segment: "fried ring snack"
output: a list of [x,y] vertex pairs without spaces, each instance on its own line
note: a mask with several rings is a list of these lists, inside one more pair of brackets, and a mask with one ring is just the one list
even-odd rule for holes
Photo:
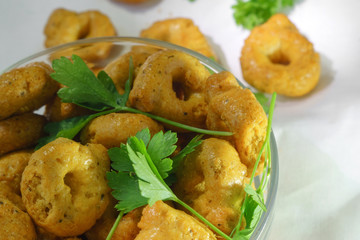
[[315,52],[312,44],[302,35],[298,31],[285,15],[281,14],[277,14],[273,16],[264,24],[254,28],[246,40],[242,50],[240,59],[243,76],[247,82],[259,90],[268,93],[276,92],[283,95],[291,97],[297,97],[302,96],[310,92],[317,85],[320,75],[320,59],[319,54]]
[[4,120],[0,121],[0,155],[16,150],[24,149],[35,145],[43,134],[43,128],[46,122],[45,117],[32,113],[25,113],[23,114],[14,116]]
[[175,194],[199,213],[225,233],[229,235],[236,225],[238,221],[240,214],[239,210],[243,201],[244,193],[243,188],[246,177],[247,169],[245,165],[241,163],[240,158],[236,150],[228,141],[216,138],[210,138],[203,141],[199,147],[193,152],[187,156],[181,164],[176,174],[178,180],[174,185],[174,190]]
[[[248,89],[242,89],[241,87],[229,82],[233,82],[235,78],[232,76],[233,80],[229,80],[230,75],[223,73],[211,75],[207,81],[207,86],[216,85],[223,86],[223,92],[219,86],[219,88],[208,92],[207,99],[210,99],[206,124],[209,130],[229,131],[234,133],[234,135],[226,138],[228,140],[234,145],[238,152],[242,163],[244,163],[248,168],[248,176],[250,176],[262,145],[265,139],[267,124],[267,117],[262,107],[256,99],[253,93]],[[257,174],[261,173],[264,158],[263,157],[256,171]]]
[[216,57],[205,36],[201,32],[191,19],[185,18],[174,18],[172,19],[167,19],[153,23],[150,27],[141,31],[140,37],[160,40],[172,43],[193,50],[202,54],[208,57],[216,58]]
[[[47,48],[70,42],[81,39],[97,37],[114,36],[116,35],[116,30],[108,17],[99,11],[88,11],[79,13],[61,8],[53,11],[48,20],[44,30],[44,33],[46,37],[45,44]],[[111,43],[97,43],[97,44],[78,46],[68,50],[60,51],[52,55],[52,59],[58,58],[62,56],[70,57],[73,53],[88,61],[94,61],[107,57],[111,49]]]
[[21,188],[22,198],[27,211],[37,225],[58,236],[65,237],[77,236],[90,229],[101,216],[105,210],[109,201],[109,188],[105,176],[106,172],[110,169],[110,161],[105,148],[99,144],[91,144],[84,146],[71,140],[63,138],[58,138],[33,153],[29,162],[23,173],[21,184]]
[[8,184],[4,182],[0,182],[0,199],[4,199],[4,198],[10,201],[11,202],[22,211],[26,211],[25,207],[22,201],[22,199],[20,195],[14,192],[14,191]]
[[[142,66],[139,71],[138,75],[134,81],[133,89],[131,90],[129,98],[130,105],[145,112],[149,112],[168,119],[185,124],[197,127],[204,127],[207,110],[207,105],[205,101],[204,90],[206,80],[210,74],[206,68],[195,58],[179,51],[171,50],[164,50],[151,55]],[[180,132],[185,130],[175,128],[171,126],[166,127]]]
[[20,192],[20,183],[23,171],[27,165],[30,158],[33,152],[33,150],[19,150],[21,151],[12,152],[2,156],[0,156],[0,183],[2,182],[9,186],[15,192],[19,194]]
[[80,140],[83,144],[90,143],[96,143],[101,144],[107,148],[119,147],[121,143],[125,144],[128,138],[132,136],[135,136],[137,132],[141,131],[142,129],[149,128],[151,135],[153,135],[159,131],[163,131],[163,126],[146,116],[141,114],[123,113],[112,113],[110,114],[101,116],[96,118],[89,123],[81,132]]
[[131,57],[133,62],[134,68],[134,79],[137,76],[140,68],[151,54],[155,52],[151,51],[146,51],[146,49],[142,49],[141,51],[134,50],[127,53],[121,56],[117,59],[107,65],[104,69],[104,70],[111,78],[115,85],[117,90],[120,94],[124,94],[124,87],[129,75],[129,65],[130,57]]
[[37,62],[35,63],[31,63],[23,67],[15,69],[1,75],[0,78],[0,120],[7,118],[15,114],[21,114],[26,112],[30,112],[39,108],[47,103],[55,94],[59,87],[57,83],[49,76],[52,71],[50,66],[41,62]]
[[56,96],[53,100],[46,105],[45,112],[44,114],[49,121],[52,122],[56,122],[64,120],[69,118],[91,114],[94,112],[90,110],[72,103],[68,103],[62,102],[60,97]]
[[0,233],[1,239],[12,240],[36,240],[37,238],[34,226],[28,214],[24,212],[20,209],[13,203],[9,200],[0,196]]
[[184,240],[188,239],[209,240],[216,240],[214,233],[196,219],[182,211],[173,208],[161,201],[157,201],[154,205],[150,207],[149,205],[144,208],[141,219],[138,226],[141,230],[134,240],[144,240],[167,239],[171,239]]

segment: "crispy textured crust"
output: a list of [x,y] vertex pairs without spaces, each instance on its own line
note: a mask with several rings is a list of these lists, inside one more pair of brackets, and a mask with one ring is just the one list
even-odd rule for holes
[[69,118],[91,114],[93,113],[91,110],[84,108],[72,103],[66,103],[62,102],[60,97],[56,96],[53,100],[46,105],[45,111],[45,115],[47,119],[51,122],[56,122],[64,120]]
[[246,176],[246,166],[240,162],[240,158],[236,150],[230,143],[225,140],[214,138],[210,138],[203,141],[199,147],[185,158],[176,174],[178,180],[174,185],[174,191],[177,196],[188,204],[213,224],[225,233],[229,235],[237,223],[240,215],[239,211],[244,195],[243,187]]
[[37,63],[32,63],[20,68],[14,69],[0,76],[0,120],[7,118],[14,114],[19,114],[35,110],[46,104],[55,94],[59,87],[57,83],[49,76],[52,71],[50,66],[44,63],[36,62]]
[[150,27],[141,31],[140,37],[160,40],[168,42],[185,47],[200,53],[208,57],[216,57],[205,37],[191,19],[183,18],[174,18],[172,19],[167,19],[153,23]]
[[[242,163],[244,163],[248,168],[248,176],[250,176],[260,150],[265,139],[267,123],[267,117],[262,107],[256,99],[253,93],[248,89],[243,89],[239,86],[231,86],[226,79],[230,76],[226,74],[214,74],[207,80],[207,86],[211,85],[215,83],[222,87],[207,93],[211,95],[211,99],[208,95],[207,99],[210,99],[206,124],[208,128],[212,130],[227,131],[234,132],[233,136],[225,138],[233,144],[238,152]],[[259,166],[256,171],[257,175],[261,172],[264,158],[262,158]],[[225,77],[223,82],[221,76]]]
[[11,202],[22,211],[26,211],[25,207],[23,203],[20,195],[14,192],[14,190],[5,182],[0,182],[0,199],[4,199],[4,198],[10,201]]
[[110,189],[105,178],[105,173],[110,169],[110,161],[106,150],[102,145],[96,144],[91,144],[84,146],[71,140],[63,138],[59,138],[39,149],[32,155],[28,165],[24,170],[21,185],[22,199],[28,212],[37,225],[43,228],[47,231],[56,235],[64,237],[76,236],[83,233],[94,225],[97,219],[101,217],[107,206],[109,199],[108,193]]
[[36,240],[37,238],[34,226],[29,215],[21,210],[13,203],[7,199],[0,196],[0,233],[1,239],[12,240]]
[[302,35],[298,31],[285,15],[281,14],[277,14],[272,17],[264,24],[253,29],[250,35],[245,41],[240,60],[244,79],[250,84],[259,90],[269,93],[276,92],[280,94],[292,97],[302,96],[308,93],[317,85],[320,75],[320,59],[319,54],[315,52],[312,44]]
[[30,113],[25,113],[25,114],[14,116],[10,118],[0,121],[0,155],[7,153],[11,151],[23,149],[34,146],[38,142],[39,138],[43,136],[43,128],[46,122],[45,117],[36,114]]
[[[79,13],[61,8],[55,10],[50,16],[44,30],[44,33],[46,37],[45,44],[46,47],[51,47],[81,39],[95,37],[116,36],[116,30],[108,17],[99,11],[88,11]],[[81,46],[58,52],[52,55],[52,59],[58,58],[62,56],[70,57],[73,53],[89,61],[93,61],[107,57],[111,49],[111,43],[98,43],[90,46]]]
[[[139,71],[138,75],[135,80],[133,88],[130,93],[129,100],[130,104],[136,108],[177,122],[197,127],[204,127],[207,110],[207,106],[204,94],[206,79],[210,75],[206,68],[196,59],[184,53],[173,50],[164,50],[151,55],[142,66]],[[173,130],[184,131],[170,126],[166,126]]]
[[146,60],[154,51],[146,51],[146,48],[142,48],[141,51],[135,50],[129,52],[121,56],[117,59],[107,65],[104,70],[111,78],[115,85],[117,90],[120,94],[124,93],[125,84],[129,76],[129,62],[131,57],[133,62],[134,68],[134,79],[138,74],[139,70]]
[[21,151],[12,152],[0,157],[0,183],[2,182],[9,186],[14,192],[19,193],[20,193],[20,184],[22,173],[25,168],[26,167],[31,156],[33,152],[33,150],[19,150]]
[[127,139],[132,136],[135,136],[137,132],[141,131],[142,129],[149,128],[151,135],[153,135],[159,131],[163,131],[163,127],[161,125],[150,118],[141,114],[123,113],[112,113],[107,115],[101,116],[93,120],[82,130],[80,138],[83,144],[90,143],[96,143],[101,144],[107,148],[119,147],[121,143],[126,143]]
[[142,216],[143,207],[141,207],[133,210],[124,216],[120,222],[113,235],[112,240],[134,240],[140,231],[140,227],[139,229],[138,224],[139,223]]
[[216,238],[214,234],[210,230],[197,220],[191,216],[182,211],[173,208],[166,204],[161,201],[157,201],[153,206],[149,206],[145,207],[143,211],[143,215],[140,222],[139,221],[138,227],[141,229],[135,240],[164,240],[171,239],[184,240],[188,239],[209,240],[215,240]]

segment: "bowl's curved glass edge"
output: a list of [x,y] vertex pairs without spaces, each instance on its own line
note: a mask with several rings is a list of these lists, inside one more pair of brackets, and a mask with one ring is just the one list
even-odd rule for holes
[[[50,48],[44,50],[29,56],[11,65],[2,71],[0,73],[1,74],[18,67],[35,59],[43,56],[75,45],[96,43],[100,41],[107,42],[141,44],[149,46],[150,45],[159,48],[167,48],[185,52],[190,55],[199,59],[202,64],[216,72],[227,71],[227,70],[211,59],[197,52],[174,44],[153,39],[147,39],[135,37],[123,37],[113,36],[111,37],[100,37],[84,39],[64,44]],[[278,155],[276,141],[272,131],[270,140],[271,144],[271,153],[272,159],[271,166],[270,181],[267,190],[266,203],[267,211],[263,213],[258,224],[255,229],[250,239],[252,240],[257,239],[266,239],[267,234],[268,234],[274,212],[274,206],[278,187],[279,169]],[[240,86],[245,87],[238,79],[237,80]]]

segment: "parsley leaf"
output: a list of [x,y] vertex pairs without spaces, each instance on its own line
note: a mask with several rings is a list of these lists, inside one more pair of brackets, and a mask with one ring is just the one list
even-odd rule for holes
[[241,25],[247,29],[251,30],[252,28],[265,22],[274,14],[283,11],[287,7],[292,7],[294,4],[294,0],[251,0],[247,1],[241,0],[237,0],[236,4],[231,7],[234,9],[234,14],[233,14],[236,24]]
[[117,92],[114,84],[109,76],[102,70],[98,75],[98,79],[95,75],[87,66],[85,62],[77,55],[73,55],[71,60],[64,57],[54,60],[52,66],[55,72],[51,74],[51,77],[58,82],[66,86],[58,91],[58,95],[62,100],[64,102],[73,103],[86,108],[96,111],[102,111],[111,108],[115,108],[121,104],[124,106],[123,100],[119,93]]
[[[225,239],[230,240],[232,239],[221,231],[193,209],[179,199],[177,197],[166,183],[163,176],[168,176],[172,170],[172,160],[168,157],[175,149],[175,144],[177,140],[176,134],[169,131],[165,133],[155,134],[151,139],[149,129],[144,129],[135,136],[129,138],[126,144],[115,150],[109,150],[109,155],[112,161],[112,165],[117,171],[112,171],[107,173],[107,177],[110,187],[114,190],[112,194],[119,202],[116,206],[122,213],[130,211],[136,207],[142,206],[147,204],[152,205],[157,201],[162,200],[171,200],[176,202],[184,207],[206,224],[213,230]],[[180,155],[183,157],[198,145],[197,137],[192,142],[190,147]],[[122,161],[130,161],[133,167],[130,167]]]
[[134,209],[143,206],[147,204],[148,202],[147,198],[143,197],[140,190],[139,185],[139,181],[138,177],[129,172],[119,172],[111,171],[106,174],[106,179],[107,177],[109,187],[113,189],[112,195],[113,195],[115,199],[119,200],[115,207],[120,211],[122,211],[125,213],[129,212]]

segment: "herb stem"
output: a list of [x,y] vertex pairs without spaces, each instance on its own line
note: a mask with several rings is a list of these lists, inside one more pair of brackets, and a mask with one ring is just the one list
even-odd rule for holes
[[272,122],[273,113],[275,105],[277,95],[275,91],[272,95],[271,101],[269,109],[268,119],[268,123],[267,127],[266,136],[263,144],[261,148],[254,166],[250,180],[250,182],[249,184],[251,185],[253,181],[255,176],[256,170],[260,161],[260,159],[264,150],[267,145],[268,140],[269,142],[270,137]]
[[124,211],[120,211],[117,218],[114,223],[106,239],[107,240],[111,240],[112,237],[117,227],[118,227],[119,223],[123,216],[124,215]]
[[173,199],[172,200],[176,202],[188,210],[194,215],[208,226],[219,235],[225,239],[228,240],[233,240],[229,236],[224,233],[210,222],[205,218],[184,202],[177,198]]
[[234,134],[231,132],[220,131],[216,131],[198,128],[187,125],[172,121],[168,119],[161,117],[148,113],[140,111],[140,110],[128,107],[116,107],[117,111],[125,111],[135,113],[142,114],[160,122],[172,125],[173,126],[184,129],[190,131],[198,133],[210,135],[225,136],[230,136]]

